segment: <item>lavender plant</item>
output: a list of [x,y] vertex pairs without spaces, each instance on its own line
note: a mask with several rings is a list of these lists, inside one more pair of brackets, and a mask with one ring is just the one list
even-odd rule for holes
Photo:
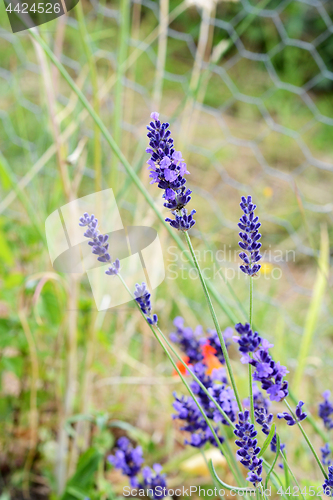
[[[241,363],[249,365],[249,395],[250,413],[243,410],[230,363],[225,340],[222,335],[215,312],[188,233],[192,224],[180,223],[180,218],[186,213],[181,212],[190,200],[190,191],[185,191],[185,180],[183,176],[186,172],[181,153],[176,153],[169,129],[169,124],[160,122],[158,113],[152,113],[151,117],[153,121],[148,126],[149,147],[146,151],[152,155],[148,162],[151,173],[152,183],[158,182],[158,187],[164,190],[163,196],[167,201],[164,206],[172,210],[175,220],[165,219],[174,227],[184,234],[199,275],[220,343],[223,361],[225,361],[235,399],[238,405],[238,425],[253,425],[253,437],[256,436],[255,423],[261,426],[264,434],[270,434],[274,415],[268,413],[268,405],[263,397],[262,406],[254,407],[254,383],[258,382],[271,401],[278,402],[284,401],[290,411],[278,414],[278,419],[284,419],[289,426],[297,424],[326,479],[327,475],[311,443],[300,422],[308,416],[302,410],[303,402],[299,401],[296,407],[296,415],[291,409],[286,399],[289,393],[288,383],[284,378],[288,372],[287,368],[274,360],[268,351],[273,345],[261,338],[257,332],[252,330],[253,302],[253,278],[260,270],[260,256],[261,240],[259,217],[254,214],[256,207],[251,196],[242,196],[240,206],[243,212],[238,225],[241,230],[239,246],[243,250],[239,256],[243,262],[240,267],[241,271],[249,277],[249,323],[238,323],[235,328],[240,337],[234,337],[242,354]],[[187,350],[189,341],[195,346],[187,360],[199,366],[204,366],[200,357],[200,341],[194,336],[192,331],[182,332],[182,323],[176,335],[170,337]],[[255,458],[260,452],[260,448],[250,442],[252,456],[245,461],[251,473],[253,469],[252,483],[256,485],[261,482],[262,463]],[[275,431],[270,440],[272,450],[276,449],[279,440]],[[278,448],[289,471],[290,468],[282,451],[284,447],[279,444]],[[179,414],[184,416],[189,414],[188,408]],[[180,410],[181,401],[177,400],[177,406]],[[216,390],[209,389],[216,397]],[[251,423],[246,422],[251,414]]]
[[[245,490],[243,476],[239,468],[238,461],[247,469],[247,482],[264,495],[263,479],[266,471],[265,487],[271,478],[276,487],[282,483],[274,468],[280,455],[284,464],[277,464],[285,469],[286,485],[290,485],[289,476],[298,485],[287,459],[285,445],[281,443],[276,428],[275,415],[270,410],[271,402],[275,404],[284,402],[288,410],[276,414],[277,420],[284,420],[288,426],[298,425],[324,477],[323,487],[326,494],[333,496],[333,471],[330,459],[331,451],[328,442],[321,448],[322,458],[321,462],[301,423],[307,418],[307,413],[303,411],[304,401],[299,401],[294,412],[287,400],[289,389],[285,376],[289,373],[286,367],[274,360],[270,351],[274,346],[252,327],[253,305],[253,279],[260,270],[260,260],[261,236],[259,218],[253,214],[256,208],[251,196],[242,196],[240,206],[243,212],[239,223],[241,270],[249,280],[249,322],[235,324],[236,335],[232,335],[232,329],[228,328],[222,332],[203,276],[194,251],[188,231],[195,223],[193,218],[194,210],[188,215],[186,206],[190,202],[192,192],[187,188],[185,175],[189,173],[181,153],[175,150],[168,123],[161,123],[158,113],[152,113],[148,129],[149,147],[146,151],[151,155],[148,161],[151,183],[157,183],[159,188],[163,190],[164,205],[174,217],[164,219],[184,235],[199,274],[200,280],[215,328],[204,331],[200,325],[194,330],[185,325],[184,319],[178,316],[174,320],[175,331],[170,334],[170,340],[178,346],[185,357],[177,352],[159,327],[157,314],[152,313],[151,296],[145,283],[137,284],[132,294],[121,276],[119,259],[112,261],[109,251],[108,237],[99,233],[97,218],[86,213],[80,219],[80,225],[87,228],[85,233],[93,252],[99,261],[107,265],[106,274],[118,276],[134,300],[136,305],[186,387],[188,396],[174,394],[174,419],[181,421],[181,430],[188,434],[183,444],[202,449],[209,445],[217,447],[224,455],[239,486],[235,487],[226,484],[218,477],[212,464],[210,468],[213,479],[228,489]],[[156,498],[157,487],[165,487],[165,476],[161,474],[161,467],[158,463],[151,468],[142,468],[142,479],[137,479],[143,462],[141,447],[134,448],[125,437],[118,441],[114,456],[109,456],[109,461],[129,478],[131,485],[145,491],[151,490],[151,497]],[[240,363],[249,367],[249,397],[241,401],[229,357],[230,337],[232,337],[241,355]],[[330,393],[326,392],[319,406],[319,415],[326,429],[333,428],[332,420],[333,406],[329,400]],[[235,455],[230,446],[230,428],[236,438],[233,445],[239,448]],[[273,455],[273,464],[267,462],[264,455],[268,448]],[[259,444],[263,438],[258,435],[259,428],[264,437],[264,442]],[[189,376],[193,379],[189,384],[185,379]],[[323,466],[328,466],[328,475]],[[178,359],[177,365],[173,357]]]

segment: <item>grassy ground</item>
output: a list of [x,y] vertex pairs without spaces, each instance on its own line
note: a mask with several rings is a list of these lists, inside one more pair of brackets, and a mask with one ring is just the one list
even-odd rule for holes
[[[207,28],[197,8],[187,7],[171,22],[163,61],[163,34],[158,37],[157,3],[132,4],[129,14],[129,30],[117,18],[120,8],[126,16],[126,0],[119,3],[82,4],[67,16],[40,27],[40,33],[105,123],[156,203],[158,210],[166,214],[157,186],[150,186],[145,163],[145,126],[154,108],[170,121],[177,149],[181,149],[190,170],[189,183],[194,195],[190,207],[197,209],[197,223],[192,232],[201,266],[224,271],[240,303],[247,311],[248,291],[244,278],[237,274],[237,221],[240,216],[239,196],[252,193],[262,222],[264,267],[255,285],[254,319],[257,329],[275,344],[276,358],[289,367],[291,381],[299,364],[300,343],[311,320],[308,313],[315,291],[320,246],[327,236],[332,242],[332,79],[332,35],[324,35],[333,13],[330,2],[322,2],[322,11],[294,1],[278,14],[286,34],[282,37],[272,19],[246,13],[240,2],[222,2],[210,12],[211,25]],[[72,90],[27,33],[12,35],[1,3],[0,102],[0,173],[2,188],[0,207],[0,258],[1,280],[0,323],[0,444],[0,498],[57,498],[60,486],[77,471],[82,477],[84,460],[88,460],[87,478],[95,484],[95,498],[113,498],[111,490],[120,495],[124,478],[104,467],[104,456],[111,450],[116,438],[126,433],[142,445],[149,465],[159,460],[168,474],[170,487],[182,484],[211,484],[204,467],[185,462],[197,451],[183,446],[184,436],[172,418],[172,391],[185,392],[156,342],[131,303],[97,314],[86,275],[78,277],[56,273],[51,265],[45,239],[44,223],[49,214],[72,199],[110,187],[114,189],[124,225],[147,225],[157,229],[162,245],[167,278],[151,295],[164,333],[172,331],[172,319],[180,313],[190,326],[213,327],[198,280],[190,277],[191,266],[130,179]],[[332,296],[330,275],[317,309],[298,394],[315,415],[321,392],[328,388],[332,364]],[[280,428],[298,479],[311,478],[314,485],[320,479],[310,459],[302,460],[306,449],[296,430],[290,437]],[[219,295],[240,322],[244,318],[241,307],[217,272],[213,281]],[[312,56],[302,48],[286,46],[287,36],[314,44],[327,69],[319,68]],[[238,368],[236,350],[230,351],[244,398],[247,390],[246,372]],[[231,320],[218,308],[220,327],[231,326]],[[239,40],[246,50],[262,56],[259,60],[244,57]],[[225,22],[231,21],[235,30],[231,44]],[[59,464],[59,450],[65,451],[64,471]],[[180,8],[178,0],[170,0],[169,11]],[[279,3],[270,1],[265,8],[276,8]],[[129,62],[122,76],[121,61]],[[68,156],[81,150],[74,162]],[[161,96],[158,91],[160,76],[163,84]],[[316,449],[324,444],[316,437]],[[161,76],[155,68],[166,69]]]

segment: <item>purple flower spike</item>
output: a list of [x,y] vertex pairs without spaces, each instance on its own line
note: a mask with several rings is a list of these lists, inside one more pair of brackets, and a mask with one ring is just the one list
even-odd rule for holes
[[333,466],[329,466],[328,469],[328,479],[326,479],[323,485],[323,489],[325,494],[328,496],[333,497]]
[[[179,399],[174,392],[175,401],[173,406],[177,413],[172,416],[175,419],[183,420],[185,425],[180,429],[190,433],[190,440],[185,439],[184,444],[197,448],[202,448],[208,441],[211,445],[217,446],[215,439],[211,432],[211,431],[192,397],[181,396]],[[224,439],[223,437],[219,435],[218,428],[214,428],[214,429],[221,443],[223,443]]]
[[119,274],[120,270],[120,263],[119,259],[116,259],[115,261],[108,269],[105,273],[109,275],[115,275]]
[[181,152],[175,150],[169,127],[169,123],[161,123],[157,111],[151,114],[152,122],[147,126],[149,142],[149,147],[145,150],[151,156],[147,163],[148,163],[150,171],[151,184],[157,183],[159,188],[164,190],[163,198],[165,199],[164,206],[169,209],[176,219],[169,218],[165,219],[174,228],[183,231],[189,230],[195,223],[193,216],[195,209],[189,215],[185,207],[191,199],[191,193],[193,192],[185,187],[186,181],[185,174],[189,174],[182,156]]
[[249,322],[244,325],[240,323],[235,325],[236,332],[240,334],[240,338],[235,336],[234,339],[239,345],[239,351],[245,354],[256,350],[260,344],[262,340],[260,336],[259,336],[257,332],[253,332],[251,328]]
[[143,484],[139,485],[139,489],[143,489],[146,491],[152,492],[151,493],[152,498],[157,499],[161,498],[167,495],[166,486],[167,488],[165,477],[167,476],[164,474],[160,474],[162,470],[162,466],[159,464],[154,464],[152,469],[146,466],[142,470]]
[[123,437],[118,440],[116,448],[115,454],[108,457],[108,461],[116,468],[121,470],[123,474],[131,478],[137,475],[141,468],[143,461],[142,452],[142,448],[139,446],[134,448],[126,437]]
[[[160,464],[154,464],[152,469],[145,467],[142,470],[142,481],[141,483],[137,477],[142,467],[144,460],[142,456],[142,448],[139,446],[134,449],[130,441],[125,437],[121,437],[117,443],[114,455],[108,456],[107,460],[117,469],[121,470],[122,473],[128,477],[131,487],[145,492],[149,491],[154,499],[161,498],[167,496],[167,487],[165,478],[165,474],[161,474],[162,468]],[[144,495],[139,494],[140,497]]]
[[193,214],[197,212],[193,209],[189,215],[187,215],[187,210],[184,208],[182,208],[179,216],[176,212],[172,212],[175,216],[175,220],[168,218],[165,219],[165,221],[170,223],[171,227],[173,227],[179,230],[186,231],[190,229],[195,223],[195,221],[193,218]]
[[158,318],[156,314],[151,315],[151,304],[150,299],[151,295],[148,291],[146,283],[142,282],[142,285],[136,284],[136,288],[134,292],[134,297],[136,301],[139,305],[146,318],[147,322],[151,325],[156,325],[158,321]]
[[319,404],[318,413],[319,417],[323,420],[325,427],[329,430],[333,428],[333,420],[330,415],[333,415],[333,405],[330,401],[329,399],[331,394],[329,390],[328,390],[323,393],[324,402],[323,400],[323,402]]
[[239,254],[239,256],[245,264],[240,266],[241,271],[250,276],[255,275],[260,270],[261,266],[258,262],[260,261],[262,257],[259,252],[261,245],[260,241],[261,235],[258,230],[261,225],[257,216],[254,216],[254,211],[257,207],[252,202],[252,197],[247,195],[247,199],[242,195],[240,206],[245,214],[240,219],[238,225],[241,230],[239,234],[242,241],[239,242],[239,246],[244,251]]
[[120,269],[120,262],[118,258],[112,265],[110,253],[109,255],[108,251],[109,247],[108,239],[108,235],[99,234],[101,233],[98,229],[98,221],[93,214],[84,213],[84,214],[79,220],[79,226],[84,227],[88,226],[84,234],[85,237],[91,240],[87,243],[92,247],[92,253],[98,256],[97,260],[104,263],[110,263],[111,265],[105,273],[109,275],[115,275],[119,273]]
[[236,445],[240,448],[237,452],[237,456],[239,460],[249,471],[247,478],[255,486],[262,481],[261,472],[262,474],[262,465],[263,461],[262,458],[257,458],[261,448],[257,444],[257,432],[255,429],[254,425],[249,422],[249,418],[250,414],[248,410],[243,411],[238,414],[239,422],[236,424],[234,432],[238,439],[235,441]]
[[308,417],[306,413],[302,411],[302,407],[304,404],[304,402],[300,400],[296,407],[295,416],[296,414],[296,421],[293,417],[289,412],[278,413],[277,416],[280,419],[285,419],[287,423],[287,425],[292,426],[294,426],[296,423],[301,421]]
[[[275,362],[269,354],[269,348],[273,346],[267,340],[260,337],[257,332],[253,332],[248,323],[244,324],[239,323],[235,327],[236,331],[240,334],[240,337],[236,336],[232,339],[239,344],[239,350],[243,355],[240,360],[244,364],[250,364],[256,368],[253,374],[253,380],[261,383],[261,388],[266,391],[269,396],[271,401],[280,401],[288,395],[288,382],[282,379],[288,372],[285,366],[281,366],[279,362]],[[253,352],[253,358],[248,354]]]
[[325,443],[324,447],[320,448],[322,456],[322,461],[324,465],[328,466],[332,464],[332,462],[330,459],[332,453],[330,447],[328,443]]
[[184,319],[179,316],[174,319],[174,326],[176,327],[176,331],[170,333],[170,338],[173,342],[178,343],[180,347],[187,357],[190,364],[194,364],[202,361],[204,357],[202,351],[202,346],[206,341],[203,335],[202,327],[198,326],[194,331],[189,327],[184,327]]

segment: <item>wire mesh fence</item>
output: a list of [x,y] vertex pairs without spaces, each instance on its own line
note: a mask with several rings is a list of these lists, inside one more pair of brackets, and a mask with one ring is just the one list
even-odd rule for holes
[[[98,93],[103,118],[112,131],[117,78],[122,80],[121,146],[139,172],[143,164],[144,139],[143,126],[153,108],[161,108],[163,116],[170,117],[179,138],[179,145],[193,170],[191,184],[203,207],[208,223],[205,237],[218,247],[216,236],[222,227],[227,243],[229,233],[234,227],[234,196],[249,190],[261,196],[267,209],[261,217],[278,239],[271,239],[272,249],[279,243],[283,248],[295,250],[298,267],[284,258],[279,262],[285,284],[279,302],[257,292],[258,299],[269,301],[279,309],[284,308],[291,295],[309,299],[313,275],[309,281],[302,279],[302,261],[313,262],[312,271],[316,270],[316,261],[308,258],[318,257],[318,238],[320,224],[332,222],[332,161],[331,141],[333,122],[332,90],[333,86],[333,9],[329,0],[233,1],[193,0],[188,2],[135,0],[131,5],[129,34],[123,71],[117,74],[119,63],[117,50],[122,18],[120,5],[94,2],[85,5],[88,43],[99,72]],[[9,162],[19,188],[31,196],[38,185],[43,186],[44,178],[56,176],[55,161],[57,149],[49,129],[49,119],[45,112],[45,99],[39,88],[43,74],[27,34],[16,35],[1,28],[2,54],[0,72],[1,104],[1,151]],[[79,26],[74,12],[40,28],[44,37],[51,45],[63,64],[91,99],[93,93],[86,56],[71,43],[78,35]],[[55,119],[58,124],[61,141],[69,154],[74,151],[81,137],[93,138],[93,127],[86,115],[56,72],[52,72],[56,100]],[[17,219],[20,215],[15,202],[17,192],[11,190],[4,193],[0,206],[2,213]],[[284,313],[289,327],[300,335],[302,329],[286,306]],[[328,300],[322,330],[327,331],[333,321]],[[83,171],[87,182],[95,178],[95,172],[88,161]],[[107,165],[111,157],[103,144],[103,163]],[[108,185],[107,166],[103,166],[103,186]],[[47,211],[45,200],[36,200],[37,206]],[[202,237],[199,225],[195,236]],[[124,199],[124,207],[134,210]]]

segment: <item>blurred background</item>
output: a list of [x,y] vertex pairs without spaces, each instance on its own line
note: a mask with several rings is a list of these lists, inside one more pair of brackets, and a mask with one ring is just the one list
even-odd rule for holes
[[[329,0],[187,0],[83,1],[67,14],[39,27],[39,34],[86,96],[162,213],[168,215],[157,187],[148,183],[146,129],[151,111],[159,111],[163,120],[170,122],[176,149],[181,150],[189,169],[188,186],[194,191],[190,207],[197,209],[196,224],[191,232],[198,257],[226,310],[216,306],[223,329],[246,317],[248,289],[244,277],[238,274],[238,242],[239,196],[252,194],[262,224],[264,263],[254,287],[254,322],[259,332],[275,344],[274,356],[287,366],[299,398],[304,400],[315,416],[320,394],[332,384],[333,316],[330,266],[333,210],[333,3]],[[210,485],[210,480],[196,450],[183,445],[184,435],[172,417],[172,391],[186,392],[133,303],[97,313],[87,276],[59,274],[52,268],[46,244],[44,224],[50,213],[72,200],[112,186],[124,225],[144,225],[156,228],[162,244],[166,277],[151,297],[163,332],[170,334],[174,317],[181,314],[190,327],[214,328],[199,283],[186,253],[182,252],[139,191],[70,86],[27,31],[12,34],[3,2],[0,6],[0,172],[1,188],[0,211],[0,500],[32,499],[117,498],[127,481],[105,464],[117,437],[126,435],[142,446],[147,463],[161,462],[172,486],[187,484]],[[298,475],[318,481],[311,464],[301,461],[305,448],[298,436],[286,443]],[[237,367],[237,379],[246,397],[246,374]],[[237,350],[231,350],[231,359],[237,362]]]

